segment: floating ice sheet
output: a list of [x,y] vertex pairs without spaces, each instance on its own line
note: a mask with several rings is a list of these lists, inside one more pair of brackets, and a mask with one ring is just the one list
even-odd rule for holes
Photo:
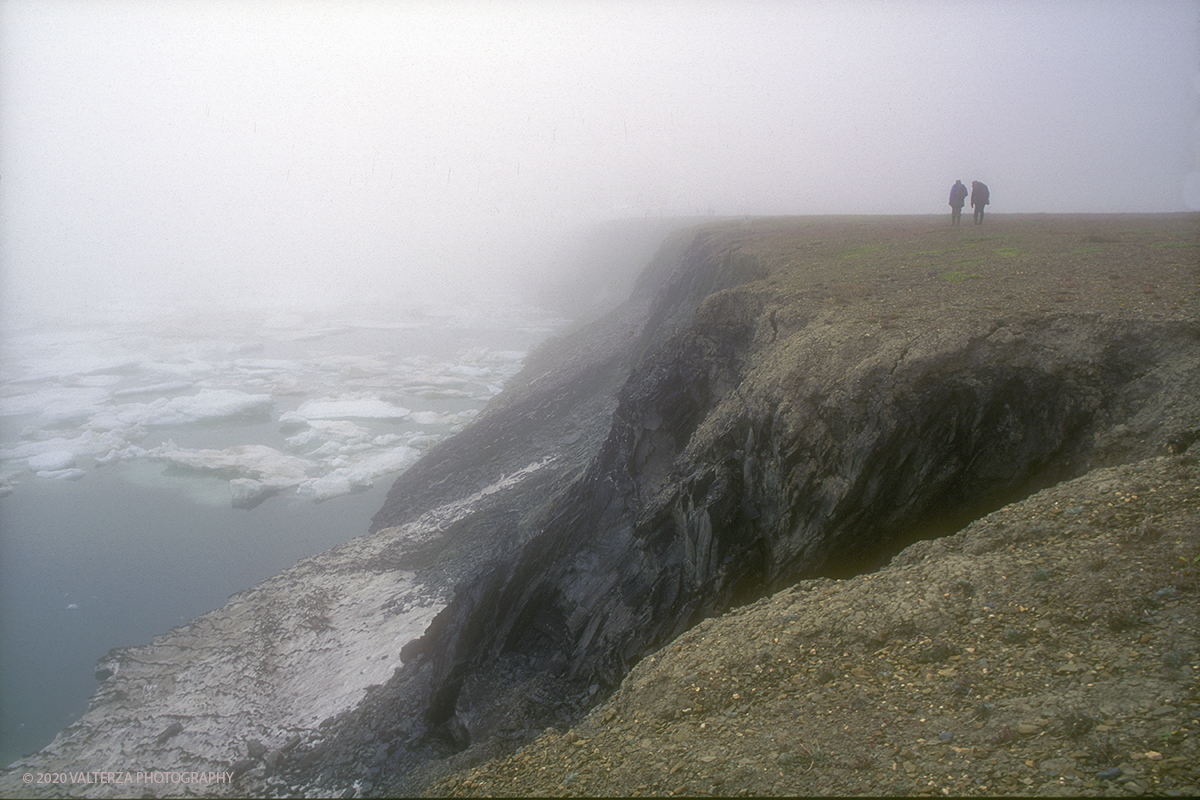
[[307,420],[334,420],[367,419],[398,421],[406,419],[411,413],[410,409],[398,406],[375,397],[363,396],[343,396],[337,399],[304,401],[296,410],[295,414]]
[[248,508],[281,491],[321,500],[362,489],[409,466],[423,450],[467,424],[516,372],[535,338],[524,332],[533,324],[552,329],[563,322],[514,302],[466,303],[456,294],[413,302],[411,308],[381,307],[373,314],[357,309],[334,313],[311,311],[250,316],[211,315],[133,316],[99,326],[7,332],[0,340],[0,495],[33,478],[77,479],[96,467],[124,463],[123,475],[170,468],[171,484],[194,481],[208,502],[214,492],[235,506]]

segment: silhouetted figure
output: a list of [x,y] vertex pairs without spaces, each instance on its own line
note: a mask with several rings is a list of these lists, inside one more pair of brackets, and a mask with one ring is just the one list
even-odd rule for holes
[[958,225],[961,218],[962,209],[965,203],[968,193],[966,188],[959,179],[951,188],[949,199],[949,204],[952,209],[952,225]]
[[990,195],[988,187],[980,181],[973,181],[971,190],[970,203],[974,212],[974,220],[975,224],[982,224],[984,217],[984,208],[989,202]]

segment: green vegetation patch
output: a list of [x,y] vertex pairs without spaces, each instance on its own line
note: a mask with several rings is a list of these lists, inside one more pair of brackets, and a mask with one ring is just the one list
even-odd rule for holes
[[941,279],[950,282],[960,282],[975,279],[982,277],[980,274],[976,273],[958,270],[944,272],[937,276]]
[[913,255],[925,257],[943,256],[951,253],[969,251],[973,250],[976,246],[972,244],[966,245],[957,245],[939,249],[918,251]]
[[1007,258],[1018,257],[1023,253],[1019,248],[1009,247],[997,248],[993,251],[999,256]]
[[882,249],[882,245],[865,245],[849,249],[836,254],[836,258],[852,258],[868,254]]

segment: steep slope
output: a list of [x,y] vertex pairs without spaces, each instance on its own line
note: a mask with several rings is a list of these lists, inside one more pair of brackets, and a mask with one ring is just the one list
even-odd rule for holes
[[812,579],[699,624],[635,666],[614,695],[584,718],[546,731],[516,752],[470,768],[472,750],[423,770],[395,791],[426,796],[910,796],[915,795],[1196,796],[1200,787],[1200,456],[1188,453],[1091,471],[994,512],[954,535],[910,545],[884,569],[842,580]]
[[[248,784],[307,751],[308,743],[320,740],[334,718],[346,717],[371,685],[383,683],[399,665],[402,648],[420,635],[434,614],[445,605],[454,586],[517,547],[537,530],[541,505],[561,491],[594,456],[636,347],[651,347],[662,314],[690,312],[686,298],[655,303],[689,239],[682,236],[664,246],[639,283],[639,295],[600,321],[560,342],[549,342],[511,385],[465,432],[431,451],[396,483],[370,534],[313,557],[233,597],[227,605],[155,638],[148,646],[116,648],[98,660],[98,686],[86,713],[45,748],[0,771],[0,796],[121,796],[130,792],[130,784],[88,780],[88,775],[213,775],[203,788],[206,794],[246,794]],[[134,783],[134,787],[164,795],[189,794],[194,785]],[[609,259],[619,274],[635,269],[618,261],[628,255],[626,243],[618,242]],[[70,775],[81,780],[26,783],[24,775]],[[422,732],[419,713],[411,721]]]
[[[1022,307],[1019,298],[983,315],[959,282],[934,275],[889,292],[889,277],[875,277],[896,317],[885,327],[866,301],[844,306],[821,297],[782,293],[766,278],[706,297],[691,324],[641,361],[623,388],[607,439],[589,469],[569,490],[524,554],[462,591],[426,634],[441,692],[432,719],[453,718],[470,734],[469,716],[456,707],[464,676],[511,653],[535,671],[552,670],[566,678],[613,685],[633,663],[706,616],[802,577],[874,564],[890,542],[909,530],[959,515],[963,521],[1086,467],[1160,449],[1173,429],[1200,420],[1194,268],[1156,275],[1153,260],[1139,274],[1165,292],[1174,278],[1181,299],[1191,291],[1189,314],[1156,319],[1122,313],[1123,297],[1105,307],[1102,288],[1080,299],[1086,309]],[[764,274],[763,240],[734,227],[721,249],[725,264],[753,264],[744,274]],[[1061,277],[1010,270],[987,277],[1041,299]],[[1110,280],[1090,262],[1078,270],[1089,279]]]
[[[809,577],[846,575],[875,566],[912,539],[948,533],[992,509],[1087,469],[1147,457],[1200,420],[1200,306],[1196,215],[1111,217],[997,217],[981,230],[952,229],[933,218],[807,218],[714,223],[669,238],[627,302],[604,319],[546,346],[467,431],[435,448],[396,482],[369,535],[304,563],[146,648],[112,654],[91,711],[42,753],[0,776],[0,791],[22,791],[17,774],[85,761],[95,770],[151,756],[158,770],[238,768],[239,783],[221,790],[251,794],[367,791],[459,749],[521,739],[552,722],[573,719],[614,690],[635,664],[702,620]],[[414,642],[406,625],[437,613]],[[284,689],[290,716],[280,717],[271,699]]]
[[[612,689],[636,662],[705,618],[810,576],[846,574],[876,566],[911,539],[946,533],[1007,502],[1087,470],[1159,453],[1169,436],[1200,421],[1200,328],[1197,324],[1196,217],[1008,218],[970,236],[921,219],[773,220],[708,226],[695,235],[651,312],[658,320],[630,351],[632,365],[594,458],[541,509],[529,541],[461,586],[421,640],[406,649],[407,665],[313,754],[314,762],[349,781],[363,756],[364,737],[421,742],[430,756],[439,737],[455,746],[526,735],[555,718],[568,718]],[[381,775],[411,768],[411,751],[399,747],[376,761]],[[420,713],[428,730],[396,726]]]

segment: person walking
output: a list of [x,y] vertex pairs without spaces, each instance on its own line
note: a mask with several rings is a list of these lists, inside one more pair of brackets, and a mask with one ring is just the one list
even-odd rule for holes
[[960,222],[962,210],[968,194],[966,187],[962,184],[961,180],[957,180],[951,189],[949,199],[949,204],[952,210],[952,225],[958,225]]
[[973,209],[974,220],[975,224],[982,224],[984,217],[984,207],[989,203],[990,197],[988,186],[978,181],[973,181],[971,190],[970,203]]

